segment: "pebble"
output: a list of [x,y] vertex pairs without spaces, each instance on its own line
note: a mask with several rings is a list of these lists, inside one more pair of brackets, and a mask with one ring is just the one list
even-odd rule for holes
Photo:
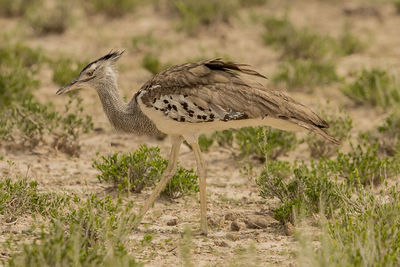
[[229,244],[222,240],[216,240],[215,239],[214,244],[220,247],[230,247]]
[[238,231],[240,230],[240,226],[239,225],[236,221],[232,221],[230,227],[232,231]]
[[231,221],[235,221],[237,218],[238,216],[234,213],[230,212],[226,214],[225,215],[225,220]]
[[268,227],[269,226],[269,222],[264,218],[260,216],[249,216],[245,221],[245,225],[246,223],[247,228],[252,229],[263,229]]
[[172,219],[167,222],[168,227],[169,226],[173,226],[177,225],[177,219],[175,218]]
[[295,228],[290,222],[286,222],[284,225],[284,231],[287,236],[290,236],[294,234]]
[[226,238],[232,241],[237,241],[239,238],[240,237],[236,234],[231,233],[227,233],[226,236]]

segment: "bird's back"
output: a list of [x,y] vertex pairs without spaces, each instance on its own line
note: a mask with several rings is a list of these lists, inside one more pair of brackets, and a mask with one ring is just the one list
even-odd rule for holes
[[270,126],[281,129],[290,130],[306,129],[321,135],[334,143],[338,142],[322,129],[329,127],[328,123],[306,106],[296,101],[281,91],[269,90],[260,84],[246,81],[241,74],[246,74],[266,78],[254,70],[249,69],[247,65],[223,61],[218,59],[183,64],[174,66],[156,75],[144,85],[139,92],[135,95],[135,99],[144,113],[153,121],[160,130],[168,134],[190,131],[203,132],[250,126]]

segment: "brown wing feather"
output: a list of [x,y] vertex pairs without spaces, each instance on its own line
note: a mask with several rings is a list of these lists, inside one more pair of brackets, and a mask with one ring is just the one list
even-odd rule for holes
[[152,102],[167,96],[173,96],[182,95],[193,101],[197,105],[208,105],[202,108],[212,107],[221,114],[220,120],[233,119],[239,119],[271,117],[281,119],[297,125],[320,135],[334,143],[339,143],[322,129],[330,127],[327,122],[321,118],[309,108],[294,100],[280,91],[267,90],[261,85],[251,85],[243,80],[239,74],[246,74],[266,78],[264,76],[255,71],[250,69],[244,64],[239,64],[231,62],[225,62],[219,59],[214,59],[195,63],[190,63],[174,66],[156,75],[141,88],[141,101],[148,107],[152,106]]

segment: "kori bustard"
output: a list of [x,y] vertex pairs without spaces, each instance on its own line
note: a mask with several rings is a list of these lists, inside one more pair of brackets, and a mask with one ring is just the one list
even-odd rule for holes
[[92,62],[82,69],[78,77],[57,91],[57,95],[79,88],[92,88],[97,91],[104,110],[110,122],[117,130],[138,135],[161,135],[165,133],[171,137],[172,146],[167,167],[160,181],[141,209],[138,217],[139,221],[152,205],[176,171],[178,156],[181,144],[185,140],[192,146],[198,169],[200,192],[200,208],[201,212],[200,229],[202,234],[207,235],[206,194],[206,165],[197,142],[200,134],[227,129],[255,126],[269,126],[284,130],[296,131],[305,129],[315,133],[332,142],[338,144],[337,140],[323,130],[329,127],[327,122],[321,118],[309,108],[279,91],[270,90],[258,83],[246,81],[242,74],[266,78],[254,70],[249,69],[247,65],[228,62],[218,59],[209,60],[173,66],[156,75],[143,85],[128,103],[124,101],[118,90],[115,63],[122,55],[124,51],[112,51],[106,55]]

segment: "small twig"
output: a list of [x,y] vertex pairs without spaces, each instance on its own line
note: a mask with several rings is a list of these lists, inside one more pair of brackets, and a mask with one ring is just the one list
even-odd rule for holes
[[175,247],[174,247],[171,249],[166,252],[171,252],[175,250],[177,247],[176,245]]

